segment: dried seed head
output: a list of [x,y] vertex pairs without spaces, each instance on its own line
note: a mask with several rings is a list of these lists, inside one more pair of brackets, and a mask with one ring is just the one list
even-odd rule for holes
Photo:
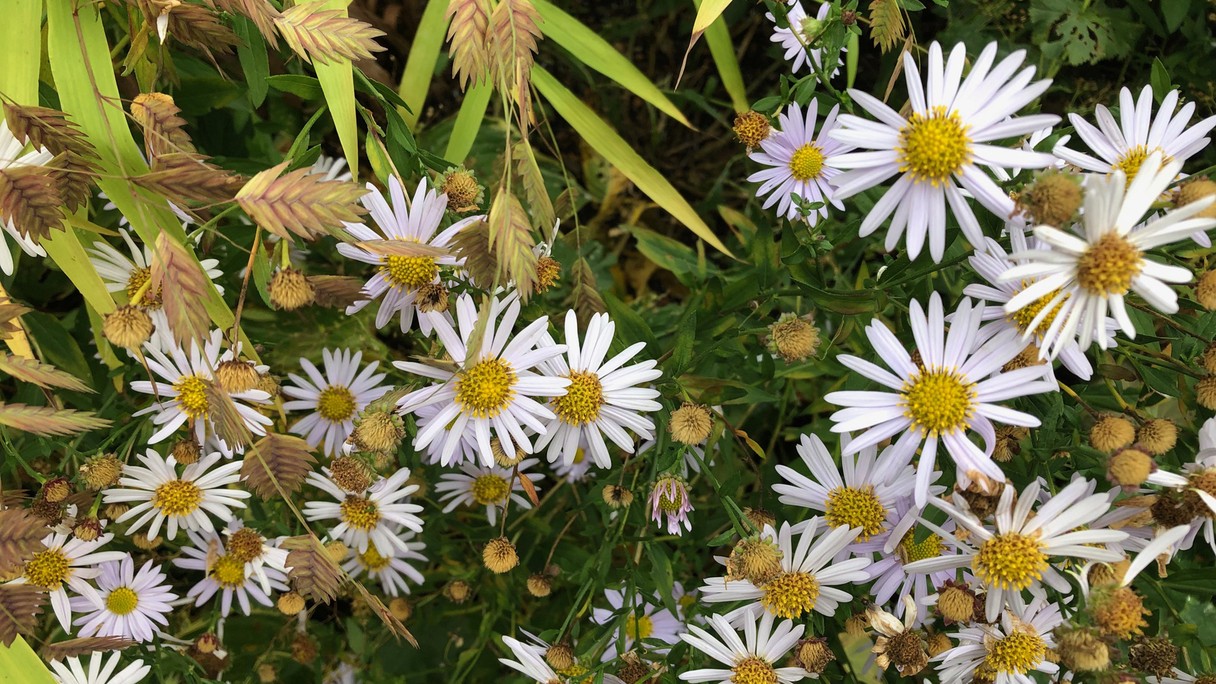
[[398,448],[405,435],[405,429],[402,419],[391,411],[375,410],[369,410],[356,420],[353,435],[355,443],[360,450],[381,453],[394,453]]
[[448,582],[444,587],[442,591],[443,595],[451,601],[458,604],[465,602],[470,596],[472,592],[471,586],[463,580],[456,579]]
[[1131,422],[1122,417],[1108,414],[1098,418],[1089,432],[1091,446],[1098,450],[1109,453],[1130,445],[1135,439],[1135,429]]
[[336,563],[340,563],[349,553],[349,549],[344,543],[339,540],[332,540],[324,545],[325,550],[330,559]]
[[1096,631],[1088,628],[1069,628],[1061,625],[1055,631],[1056,646],[1055,650],[1060,660],[1068,669],[1079,672],[1093,672],[1107,669],[1110,664],[1109,648]]
[[804,669],[814,674],[822,673],[831,662],[836,658],[824,637],[808,637],[799,642],[795,649],[796,662]]
[[58,525],[62,520],[64,516],[66,505],[61,502],[51,502],[41,496],[37,496],[32,503],[30,511],[37,517],[45,521],[51,526]]
[[734,121],[733,130],[739,142],[743,143],[749,151],[757,147],[768,138],[771,132],[771,125],[767,116],[753,110],[750,110],[737,115]]
[[1199,380],[1196,384],[1196,398],[1198,403],[1203,407],[1210,410],[1216,410],[1216,375],[1209,375]]
[[442,191],[446,196],[449,210],[460,213],[477,210],[484,199],[484,190],[477,181],[474,173],[462,167],[451,167],[441,177],[439,185]]
[[277,601],[277,607],[280,612],[285,615],[295,615],[302,611],[305,607],[305,599],[297,592],[291,591],[280,595]]
[[1216,343],[1213,343],[1206,348],[1200,357],[1200,365],[1209,373],[1216,373]]
[[493,437],[490,442],[492,454],[496,463],[501,467],[506,468],[511,468],[523,461],[528,454],[519,446],[515,444],[514,455],[508,455],[502,447],[501,443],[497,437]]
[[133,543],[139,548],[143,550],[150,551],[155,549],[160,546],[164,539],[159,535],[149,539],[146,535],[141,533],[132,536]]
[[178,440],[173,446],[171,450],[171,455],[178,464],[187,465],[195,463],[199,460],[201,453],[201,448],[199,444],[192,439]]
[[1216,310],[1216,271],[1208,271],[1201,276],[1198,280],[1195,287],[1195,293],[1197,301],[1208,311]]
[[442,282],[424,284],[418,288],[415,297],[415,304],[422,313],[442,313],[447,311],[449,306],[449,290]]
[[619,679],[626,684],[635,684],[650,675],[653,671],[638,656],[635,652],[631,651],[623,655],[620,660],[622,664],[615,674]]
[[1188,496],[1170,491],[1162,491],[1157,496],[1149,509],[1153,520],[1157,525],[1168,528],[1189,524],[1199,515]]
[[885,662],[895,666],[898,671],[902,676],[909,677],[916,675],[927,666],[929,657],[926,651],[926,643],[920,630],[909,629],[900,632],[891,637],[879,636],[876,641],[873,651],[879,655],[880,663]]
[[1170,676],[1176,664],[1179,650],[1167,637],[1160,637],[1142,638],[1128,648],[1129,665],[1136,670],[1152,674],[1160,678]]
[[851,636],[861,636],[865,635],[866,631],[870,626],[870,621],[867,615],[862,613],[858,614],[854,614],[847,618],[845,624],[845,631]]
[[107,519],[114,519],[120,517],[128,511],[130,507],[124,503],[111,503],[104,506],[103,510],[103,517]]
[[988,490],[983,489],[977,482],[973,482],[965,489],[958,492],[968,504],[970,511],[978,518],[982,520],[986,518],[994,512],[999,501],[1003,487],[999,483]]
[[741,539],[733,549],[726,562],[726,581],[745,579],[757,586],[761,586],[782,572],[782,563],[783,553],[773,541],[760,537]]
[[78,518],[73,529],[73,535],[78,539],[87,542],[96,540],[101,534],[103,530],[101,523],[96,517],[85,517]]
[[250,562],[262,556],[264,552],[265,538],[255,529],[248,527],[243,527],[229,534],[227,545],[228,554],[242,563]]
[[1039,175],[1033,184],[1019,195],[1017,202],[1018,208],[1035,223],[1058,227],[1064,226],[1082,204],[1082,194],[1079,179],[1070,174],[1054,170],[1049,170]]
[[994,460],[1001,462],[1011,461],[1021,450],[1020,441],[1029,435],[1029,429],[1024,427],[1003,425],[996,428],[996,440],[993,455]]
[[298,631],[293,639],[291,647],[292,658],[297,662],[306,665],[312,664],[318,654],[317,645],[307,634]]
[[40,496],[47,501],[53,503],[59,503],[63,501],[72,494],[73,489],[69,481],[66,477],[55,477],[45,482],[42,487]]
[[104,316],[102,329],[103,335],[109,343],[115,346],[130,349],[138,348],[150,339],[155,327],[150,317],[142,308],[130,305],[121,305],[112,312]]
[[1138,448],[1130,447],[1119,450],[1108,459],[1108,479],[1113,483],[1125,488],[1134,488],[1142,484],[1155,469],[1155,465],[1151,456]]
[[279,310],[292,311],[312,304],[315,300],[316,294],[313,286],[302,272],[296,269],[289,267],[277,271],[273,276],[268,286],[268,291],[272,307]]
[[265,373],[260,375],[259,381],[256,389],[260,390],[269,394],[271,399],[279,396],[280,390],[280,383],[276,377],[269,373]]
[[220,646],[219,638],[213,633],[205,633],[197,638],[194,644],[194,649],[203,654],[211,654],[218,650]]
[[346,492],[353,494],[359,494],[365,491],[371,484],[371,476],[367,467],[362,461],[351,456],[342,456],[333,460],[330,465],[331,479]]
[[815,354],[820,342],[819,330],[806,319],[791,313],[785,313],[769,329],[769,350],[788,363],[800,362]]
[[621,486],[609,484],[604,487],[602,491],[602,495],[603,499],[608,506],[615,509],[623,508],[629,506],[633,500],[633,495],[631,491]]
[[552,580],[547,576],[541,573],[537,573],[529,576],[526,583],[527,591],[534,597],[542,598],[550,595],[552,588]]
[[926,648],[928,655],[932,658],[951,649],[953,645],[947,635],[942,632],[933,632],[928,635]]
[[486,568],[497,574],[503,574],[516,567],[519,561],[515,546],[505,537],[499,537],[489,541],[483,549],[483,561]]
[[[1185,183],[1179,188],[1175,197],[1175,206],[1180,207],[1185,206],[1206,197],[1216,194],[1216,182],[1206,178],[1196,178]],[[1216,202],[1198,213],[1195,217],[1216,218]]]
[[544,656],[546,662],[557,671],[566,670],[573,666],[577,663],[573,650],[570,644],[564,642],[551,645],[548,649]]
[[256,389],[260,381],[260,375],[255,368],[253,362],[235,359],[230,359],[220,363],[216,370],[216,380],[221,389],[230,393],[238,393]]
[[1142,629],[1147,626],[1144,616],[1152,614],[1144,608],[1142,598],[1129,587],[1107,586],[1092,591],[1089,607],[1095,624],[1103,635],[1125,640],[1141,633]]
[[1105,585],[1112,585],[1120,583],[1130,562],[1125,559],[1115,563],[1096,563],[1091,566],[1087,576],[1089,582],[1091,587],[1095,587]]
[[539,257],[537,262],[536,271],[537,280],[536,287],[537,292],[543,293],[555,286],[561,275],[561,264],[555,259],[548,255]]
[[1007,373],[1020,369],[1044,364],[1046,361],[1039,357],[1039,350],[1035,345],[1031,344],[1023,348],[1021,352],[1007,362],[1002,367],[1002,371]]
[[966,624],[972,622],[975,616],[976,595],[966,583],[955,583],[948,579],[939,592],[936,610],[943,619],[945,625],[956,623]]
[[258,680],[263,684],[268,684],[277,681],[277,672],[274,666],[269,663],[263,663],[257,667]]
[[412,616],[413,608],[411,603],[407,600],[400,597],[396,597],[390,601],[388,608],[393,617],[402,622],[404,622]]
[[1161,455],[1173,449],[1177,440],[1177,427],[1173,421],[1165,418],[1147,420],[1137,432],[1136,441],[1142,449],[1151,455]]
[[79,475],[84,481],[86,488],[92,491],[99,491],[113,486],[118,480],[122,473],[123,465],[112,453],[89,458],[79,469]]
[[745,516],[755,527],[757,531],[762,531],[766,525],[776,528],[776,516],[771,512],[762,508],[758,508],[744,507],[743,511]]
[[668,429],[674,439],[683,444],[694,445],[702,443],[709,437],[713,425],[711,413],[705,405],[685,403],[670,414]]

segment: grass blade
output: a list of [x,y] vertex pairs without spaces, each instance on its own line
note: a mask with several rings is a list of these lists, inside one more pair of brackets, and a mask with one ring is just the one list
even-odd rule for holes
[[[353,72],[351,60],[344,58],[339,58],[325,62],[315,61],[314,67],[332,117],[338,137],[352,175],[358,177],[359,154]],[[324,8],[346,11],[350,0],[329,0]]]
[[748,111],[750,107],[737,56],[725,19],[720,18],[707,28],[705,37],[722,82],[731,100],[733,107],[737,113]]
[[442,46],[447,27],[445,12],[448,3],[444,0],[429,0],[420,21],[408,54],[398,93],[410,108],[400,113],[411,130],[415,130],[418,119],[421,114]]
[[486,79],[473,84],[466,93],[452,129],[444,156],[448,160],[459,164],[464,162],[472,147],[485,116],[490,98],[493,93],[493,88]]

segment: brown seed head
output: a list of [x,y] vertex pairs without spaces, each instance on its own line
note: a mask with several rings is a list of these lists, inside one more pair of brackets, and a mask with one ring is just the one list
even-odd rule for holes
[[1208,311],[1216,310],[1216,271],[1208,271],[1201,276],[1198,280],[1195,287],[1195,295],[1198,302]]
[[943,632],[931,632],[927,638],[927,653],[932,658],[954,647],[948,636]]
[[566,670],[575,665],[577,661],[571,645],[564,642],[551,645],[545,653],[544,657],[546,662],[557,671]]
[[550,595],[552,588],[552,580],[547,576],[541,573],[537,573],[529,576],[526,582],[528,593],[534,597],[542,598]]
[[441,190],[447,197],[449,210],[460,213],[476,210],[484,199],[484,191],[477,181],[474,173],[461,167],[451,167],[443,175],[439,183]]
[[1216,373],[1216,343],[1212,343],[1206,348],[1200,357],[1200,365],[1209,373]]
[[1024,190],[1017,199],[1017,206],[1033,223],[1061,227],[1067,223],[1081,205],[1082,195],[1079,179],[1070,174],[1054,170],[1049,170],[1041,174],[1030,187]]
[[277,681],[277,672],[274,666],[269,663],[263,663],[258,666],[257,671],[259,681],[263,684],[268,684]]
[[312,304],[315,300],[316,294],[313,286],[302,272],[296,269],[289,267],[277,271],[272,277],[267,289],[272,307],[279,310],[292,311]]
[[415,302],[419,310],[424,313],[442,313],[447,311],[449,307],[449,289],[441,282],[423,284],[417,291],[415,297]]
[[357,458],[350,456],[340,456],[330,463],[331,479],[343,490],[352,494],[359,494],[365,491],[372,483],[371,474],[365,464]]
[[122,473],[123,465],[112,453],[89,458],[79,469],[79,474],[84,481],[86,488],[92,491],[99,491],[113,486],[118,480]]
[[80,540],[88,542],[96,540],[101,534],[103,530],[101,523],[96,517],[82,517],[77,519],[73,531],[73,535]]
[[155,549],[160,546],[164,539],[159,535],[150,539],[143,533],[132,535],[132,542],[139,548],[143,550],[150,551]]
[[451,601],[458,604],[465,602],[470,596],[472,592],[471,586],[463,580],[456,579],[448,582],[444,587],[442,591],[443,595]]
[[40,495],[45,500],[52,503],[59,503],[63,501],[72,494],[73,489],[68,479],[62,476],[50,479],[43,484]]
[[220,388],[230,393],[238,393],[256,389],[260,381],[260,375],[255,368],[253,362],[235,359],[230,359],[220,363],[216,370],[216,380]]
[[[1175,203],[1177,207],[1185,206],[1206,197],[1216,194],[1216,182],[1206,178],[1195,178],[1185,183],[1179,188],[1175,197]],[[1216,204],[1212,204],[1194,216],[1196,217],[1211,218],[1216,218]]]
[[306,665],[312,664],[318,654],[317,645],[307,634],[297,632],[293,639],[291,647],[292,658],[297,662]]
[[604,487],[602,491],[602,496],[605,503],[611,508],[617,509],[629,506],[633,500],[633,495],[631,491],[621,486],[609,484]]
[[103,335],[109,343],[115,346],[130,349],[138,348],[150,339],[155,327],[150,317],[142,308],[130,305],[122,305],[104,316],[102,329]]
[[1108,459],[1108,478],[1112,483],[1125,488],[1134,488],[1142,484],[1153,471],[1155,467],[1152,457],[1140,449],[1132,447],[1119,450]]
[[744,507],[743,511],[745,516],[755,527],[757,531],[762,531],[766,525],[776,528],[776,516],[771,512],[762,508],[758,508]]
[[255,529],[248,527],[244,527],[233,532],[228,536],[227,551],[232,557],[242,562],[250,562],[262,556],[264,549],[265,538]]
[[1137,432],[1136,441],[1142,449],[1151,455],[1161,455],[1173,449],[1177,440],[1177,427],[1173,421],[1165,418],[1147,420]]
[[1110,664],[1110,655],[1108,646],[1095,630],[1084,628],[1071,628],[1062,625],[1055,630],[1056,646],[1055,650],[1061,663],[1071,670],[1079,672],[1093,672],[1107,669]]
[[1134,669],[1163,678],[1171,674],[1176,663],[1179,652],[1178,647],[1171,642],[1168,637],[1161,637],[1140,638],[1128,648],[1129,665]]
[[1147,626],[1144,616],[1152,614],[1144,608],[1142,598],[1129,587],[1109,586],[1093,590],[1089,606],[1094,622],[1103,635],[1125,640],[1141,633],[1142,629]]
[[773,541],[758,536],[740,540],[733,549],[726,562],[727,573],[726,578],[728,582],[732,580],[746,580],[757,586],[761,586],[777,575],[782,572],[782,563],[783,553]]
[[674,439],[683,444],[694,445],[702,443],[709,437],[713,424],[711,413],[705,405],[685,403],[670,414],[668,429]]
[[280,595],[277,601],[277,608],[282,614],[290,616],[295,615],[302,611],[306,606],[305,599],[297,592],[291,591]]
[[356,420],[353,434],[355,443],[361,450],[380,453],[394,453],[398,448],[405,435],[405,429],[401,418],[391,411],[377,410],[369,410]]
[[834,654],[824,637],[808,637],[799,642],[795,649],[796,660],[800,666],[813,674],[818,674],[823,672],[827,665],[836,659]]
[[175,442],[172,448],[170,454],[178,464],[185,465],[193,464],[199,460],[201,453],[201,446],[191,438]]
[[515,466],[524,460],[528,454],[519,446],[515,444],[514,454],[510,455],[506,453],[497,437],[493,437],[490,442],[492,454],[496,463],[501,467],[508,468]]
[[753,110],[750,110],[737,115],[734,121],[733,130],[739,142],[743,143],[749,151],[757,147],[768,138],[771,132],[771,125],[767,116]]
[[542,256],[537,260],[536,273],[537,279],[536,290],[541,293],[546,292],[557,284],[561,274],[561,263],[550,256]]
[[390,601],[388,608],[393,617],[402,622],[404,622],[412,616],[413,608],[411,603],[407,600],[400,597],[396,597]]
[[194,644],[194,649],[203,654],[213,654],[220,646],[220,642],[218,637],[213,633],[205,633],[197,638]]
[[483,561],[486,568],[497,574],[503,574],[516,567],[519,561],[515,546],[505,537],[499,537],[489,541],[483,549]]
[[948,580],[940,589],[936,609],[946,625],[961,623],[966,624],[972,622],[975,616],[976,595],[966,583],[955,584],[952,580]]
[[1096,420],[1089,433],[1091,446],[1100,451],[1111,453],[1119,449],[1131,445],[1135,438],[1135,429],[1131,422],[1120,416],[1107,414],[1100,417]]
[[815,354],[820,342],[819,330],[806,319],[790,313],[782,314],[778,321],[769,327],[769,343],[770,351],[779,356],[788,363],[800,362]]

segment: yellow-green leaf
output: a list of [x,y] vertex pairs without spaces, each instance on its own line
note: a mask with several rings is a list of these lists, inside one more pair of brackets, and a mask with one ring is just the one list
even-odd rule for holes
[[55,680],[46,666],[20,635],[7,647],[0,644],[0,684],[54,684]]
[[[314,67],[334,123],[337,134],[349,167],[353,176],[358,177],[359,150],[358,143],[353,68],[350,59],[340,58],[323,63],[315,63]],[[329,0],[324,8],[346,10],[350,0]]]
[[732,0],[706,0],[700,4],[694,23],[693,30],[694,42],[698,36],[706,31],[721,15],[731,3]]
[[658,87],[613,46],[584,24],[546,0],[532,0],[545,23],[546,37],[566,49],[574,58],[609,78],[685,126],[692,127],[680,110]]
[[69,226],[65,231],[57,231],[41,243],[48,255],[67,276],[92,308],[102,315],[110,313],[115,307],[114,301],[105,284],[91,263],[75,229]]
[[9,0],[5,5],[4,21],[0,21],[0,45],[4,46],[4,64],[0,72],[0,93],[19,104],[38,105],[38,77],[41,58],[41,34],[42,0]]
[[493,87],[487,80],[475,81],[466,93],[452,129],[444,156],[447,160],[462,164],[470,151],[484,119],[490,98],[493,93]]
[[733,108],[740,113],[750,109],[745,87],[738,60],[725,20],[720,18],[709,26],[705,33],[706,40],[724,87],[731,99]]
[[428,0],[410,48],[398,92],[410,109],[400,113],[411,130],[415,129],[419,116],[422,111],[442,46],[447,27],[447,18],[444,14],[448,4],[447,0]]
[[555,111],[573,127],[588,144],[618,169],[644,193],[710,245],[729,256],[734,256],[687,201],[662,174],[647,162],[601,118],[543,68],[536,66],[533,72],[533,84]]

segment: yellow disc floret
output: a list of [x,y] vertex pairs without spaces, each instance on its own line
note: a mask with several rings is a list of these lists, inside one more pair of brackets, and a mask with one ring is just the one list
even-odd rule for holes
[[414,290],[432,282],[438,274],[439,269],[435,260],[431,257],[390,255],[385,257],[384,263],[380,267],[390,282],[399,288]]
[[177,393],[177,402],[185,414],[192,420],[196,419],[207,414],[209,407],[209,400],[207,395],[208,381],[197,374],[180,378],[172,387]]
[[779,680],[777,673],[769,662],[754,656],[750,656],[737,662],[732,669],[732,674],[730,681],[735,684],[776,684]]
[[906,415],[912,420],[913,426],[931,437],[966,428],[974,410],[974,400],[976,396],[975,384],[967,381],[955,372],[942,369],[922,371],[908,382],[903,389],[903,402]]
[[480,505],[488,505],[504,503],[510,491],[510,485],[505,479],[495,474],[488,473],[479,476],[473,480],[470,490],[475,502]]
[[1080,286],[1096,296],[1123,295],[1129,291],[1133,278],[1140,273],[1142,265],[1142,254],[1138,248],[1124,237],[1112,230],[1090,246],[1077,262],[1077,281]]
[[368,571],[373,572],[379,571],[391,563],[391,557],[385,557],[378,553],[374,545],[370,544],[365,552],[358,554],[359,561]]
[[602,383],[596,373],[587,371],[572,371],[568,376],[571,381],[566,395],[552,399],[553,411],[562,421],[570,425],[579,425],[595,421],[599,416],[600,410],[604,403]]
[[486,359],[457,374],[455,401],[462,406],[465,412],[479,418],[492,418],[497,416],[510,402],[514,395],[513,388],[518,379],[511,365],[502,359]]
[[788,165],[792,176],[796,180],[805,182],[819,177],[823,170],[825,159],[822,149],[811,143],[807,143],[798,148],[791,157]]
[[[1009,315],[1009,319],[1024,333],[1030,331],[1030,327],[1034,320],[1059,293],[1058,289],[1037,299],[1028,305]],[[1068,298],[1064,297],[1048,312],[1034,329],[1035,335],[1047,331]],[[1024,282],[1023,289],[1032,283]]]
[[369,499],[356,496],[348,496],[340,505],[341,519],[353,528],[366,531],[372,529],[380,522],[380,516],[377,504]]
[[138,604],[138,595],[133,590],[126,586],[122,586],[111,591],[106,598],[105,604],[108,611],[117,615],[126,615],[134,611]]
[[640,616],[631,614],[626,618],[625,631],[626,637],[633,640],[645,639],[651,636],[653,632],[653,623],[650,617],[643,615]]
[[157,487],[152,496],[151,501],[152,506],[158,509],[163,515],[181,517],[186,516],[198,510],[203,498],[201,489],[192,482],[180,480],[170,480]]
[[23,573],[27,582],[31,585],[45,589],[54,590],[58,588],[71,577],[71,568],[69,559],[59,548],[43,550],[37,553],[27,561]]
[[331,385],[321,391],[317,403],[317,412],[325,419],[332,422],[342,422],[349,419],[354,415],[356,408],[356,402],[353,393],[346,387],[338,385]]
[[971,158],[971,141],[968,135],[968,127],[963,124],[957,112],[947,112],[947,107],[937,106],[928,114],[914,113],[900,132],[900,144],[897,150],[900,156],[900,171],[911,174],[915,182],[928,182],[935,187],[960,170]]
[[830,491],[826,500],[825,520],[833,527],[844,526],[863,529],[858,540],[866,540],[883,530],[886,516],[886,510],[875,494],[871,486],[867,485],[861,488],[838,487]]
[[931,558],[936,558],[940,556],[943,548],[941,538],[934,534],[930,534],[919,542],[915,541],[913,532],[909,532],[897,547],[897,551],[903,563],[910,563]]
[[1039,665],[1043,660],[1046,653],[1046,644],[1042,638],[1036,634],[1026,631],[1016,630],[991,644],[984,662],[984,668],[994,673],[1004,673],[1024,675]]
[[797,618],[813,610],[819,593],[819,585],[813,574],[802,572],[787,572],[779,575],[768,582],[762,588],[761,604],[771,613],[782,618]]
[[222,555],[212,563],[210,571],[211,576],[223,589],[236,589],[243,586],[246,578],[244,562],[230,555]]
[[1043,572],[1048,568],[1047,556],[1043,553],[1041,544],[1037,538],[1013,532],[999,534],[984,542],[972,562],[972,567],[976,576],[988,585],[1005,589],[1023,590],[1030,586],[1032,582],[1041,578]]

